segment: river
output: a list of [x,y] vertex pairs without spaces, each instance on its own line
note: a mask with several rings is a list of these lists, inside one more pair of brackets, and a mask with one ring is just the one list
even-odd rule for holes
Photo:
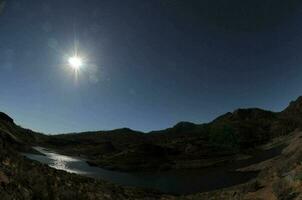
[[80,158],[62,155],[41,147],[33,147],[38,151],[42,153],[43,155],[23,153],[26,157],[48,165],[53,168],[94,178],[98,178],[112,182],[120,185],[133,186],[145,188],[155,189],[165,193],[174,194],[186,194],[209,191],[212,190],[231,186],[246,182],[257,176],[257,172],[234,172],[236,168],[242,167],[265,160],[280,154],[282,149],[281,147],[276,148],[262,152],[250,159],[235,162],[230,165],[219,166],[199,169],[187,169],[152,172],[125,172],[113,171],[91,166],[87,164],[85,160]]

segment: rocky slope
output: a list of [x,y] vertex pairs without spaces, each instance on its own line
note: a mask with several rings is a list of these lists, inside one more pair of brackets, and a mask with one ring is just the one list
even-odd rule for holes
[[286,144],[286,148],[283,149],[282,154],[276,157],[248,167],[238,170],[241,171],[260,171],[260,172],[256,179],[251,180],[247,183],[229,188],[203,193],[184,196],[179,198],[185,200],[195,200],[199,199],[216,200],[224,199],[241,200],[279,200],[294,199],[298,200],[302,199],[302,165],[301,161],[302,157],[302,131],[295,131],[295,132],[277,139],[279,144],[282,143]]

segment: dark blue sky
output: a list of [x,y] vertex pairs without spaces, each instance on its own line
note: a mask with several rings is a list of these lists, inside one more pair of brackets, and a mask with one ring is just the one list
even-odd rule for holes
[[[19,125],[47,133],[57,133],[90,130],[112,129],[122,127],[145,131],[166,128],[180,121],[207,122],[224,113],[240,107],[257,107],[278,111],[282,110],[289,102],[302,94],[302,5],[299,1],[269,0],[219,0],[190,1],[174,0],[9,0],[0,18],[0,110],[10,114]],[[76,82],[72,73],[67,64],[67,55],[71,55],[76,36],[78,41],[80,54],[87,59]]]

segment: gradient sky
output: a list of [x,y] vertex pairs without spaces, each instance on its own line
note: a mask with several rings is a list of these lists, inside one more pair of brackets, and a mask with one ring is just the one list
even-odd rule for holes
[[[286,1],[282,0],[206,0],[200,1],[164,0],[8,0],[0,18],[0,109],[13,117],[16,123],[28,128],[46,133],[78,132],[88,130],[100,130],[124,127],[145,131],[167,128],[180,121],[207,122],[224,113],[240,107],[257,107],[278,111],[284,109],[290,101],[302,94],[302,2],[297,0]],[[80,54],[87,59],[77,81],[67,63],[68,55],[72,55],[74,42],[78,41]]]

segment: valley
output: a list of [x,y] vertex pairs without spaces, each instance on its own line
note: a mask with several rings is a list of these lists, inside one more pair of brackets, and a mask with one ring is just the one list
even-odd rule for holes
[[[1,139],[1,194],[9,196],[14,195],[27,196],[29,200],[36,194],[41,199],[53,199],[53,195],[61,198],[69,192],[77,199],[146,199],[202,199],[255,199],[269,195],[277,199],[285,192],[296,196],[300,195],[300,175],[302,167],[300,162],[302,137],[300,130],[302,118],[302,98],[300,97],[281,113],[275,113],[258,109],[240,109],[217,118],[213,122],[198,125],[186,122],[182,122],[166,130],[144,133],[125,128],[111,131],[76,133],[49,136],[26,129],[16,125],[10,117],[2,113],[0,117]],[[47,161],[42,161],[33,157],[46,159],[42,150],[31,148],[35,146],[41,146],[48,149],[51,155],[61,155],[69,161],[80,159],[82,164],[89,168],[104,170],[88,177],[80,173],[59,168],[53,169],[46,165],[53,165]],[[151,186],[157,182],[147,180],[161,179],[166,181],[167,185]],[[188,191],[184,185],[188,178],[192,181]],[[29,159],[23,156],[21,152],[34,156]],[[162,189],[174,182],[175,187]],[[133,175],[138,178],[134,184]],[[53,186],[48,188],[45,183]],[[18,191],[13,190],[18,185]],[[177,177],[177,173],[184,174]]]

